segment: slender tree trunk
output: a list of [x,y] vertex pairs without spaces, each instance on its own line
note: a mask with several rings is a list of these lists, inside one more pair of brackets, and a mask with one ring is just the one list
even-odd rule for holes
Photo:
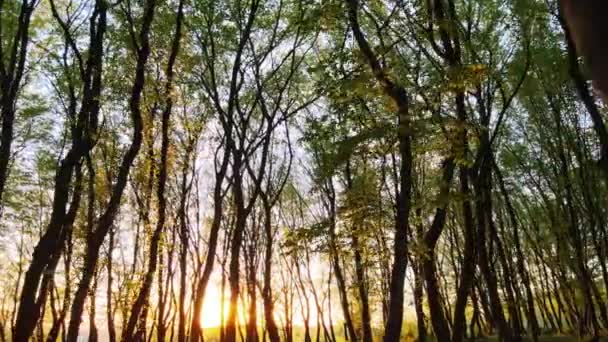
[[[476,260],[475,237],[475,232],[470,198],[469,179],[469,168],[461,166],[459,177],[460,179],[460,193],[462,197],[462,210],[464,221],[464,254],[460,276],[459,284],[454,311],[454,321],[453,325],[452,338],[454,342],[460,342],[464,336],[466,327],[466,323],[465,310],[467,302],[475,276]],[[459,143],[465,156],[468,150],[467,133],[465,128],[466,118],[466,111],[464,105],[464,93],[458,93],[456,99],[456,104],[462,126],[459,136],[460,140]]]
[[115,318],[114,315],[112,299],[113,301],[113,259],[112,255],[114,247],[115,230],[111,227],[109,234],[109,239],[107,263],[107,281],[106,296],[107,300],[106,309],[106,315],[108,330],[108,334],[109,342],[116,342],[116,331],[114,321]]
[[220,298],[220,302],[222,303],[220,313],[220,342],[224,342],[225,340],[225,299],[226,279],[225,264],[226,256],[226,252],[224,252],[224,261],[222,261],[221,270],[221,285],[220,289],[221,293]]
[[[437,276],[435,250],[436,245],[445,225],[446,215],[446,209],[445,204],[443,206],[436,208],[434,217],[431,226],[424,235],[425,257],[422,261],[422,266],[425,282],[431,321],[436,338],[441,341],[447,341],[451,339],[448,320],[445,314],[442,301],[442,296],[440,292]],[[438,198],[445,198],[448,194],[450,189],[455,167],[453,159],[449,158],[443,162],[443,173]]]
[[233,164],[233,183],[234,204],[236,211],[236,218],[235,227],[230,240],[231,244],[230,250],[229,275],[228,277],[230,290],[230,298],[227,323],[226,328],[226,342],[236,342],[237,337],[238,303],[240,292],[240,264],[241,248],[243,241],[243,236],[246,226],[247,214],[244,201],[242,168],[243,160],[242,152],[236,149],[233,153],[234,157]]
[[[359,296],[361,308],[361,323],[363,332],[362,341],[365,342],[372,342],[371,318],[368,293],[362,254],[358,235],[359,233],[357,227],[351,227],[350,231],[351,237],[352,247],[354,255],[354,263],[356,282],[356,286]],[[353,183],[351,169],[351,162],[349,158],[346,164],[345,173],[345,177],[348,191],[353,191]]]
[[340,262],[337,239],[335,231],[337,218],[335,192],[331,178],[327,183],[325,191],[325,195],[327,198],[330,224],[329,222],[330,254],[331,262],[334,274],[336,278],[342,311],[346,328],[346,332],[350,338],[350,340],[356,339],[356,334],[353,322],[351,316],[346,288],[346,284]]
[[247,320],[247,331],[246,338],[247,342],[257,342],[259,338],[258,339],[257,321],[258,317],[257,312],[257,271],[254,260],[256,258],[255,253],[257,248],[256,243],[252,241],[248,251],[247,250],[248,258],[247,277],[246,285],[249,302]]
[[330,336],[330,338],[331,342],[336,342],[337,340],[335,332],[332,312],[331,307],[332,309],[331,300],[332,277],[333,273],[330,267],[329,273],[330,271],[329,277],[328,275],[327,290],[327,291],[328,313]]
[[[414,307],[416,314],[418,337],[418,342],[426,342],[427,338],[427,334],[423,301],[424,299],[424,277],[422,269],[422,263],[418,260],[411,261],[414,277],[413,295],[414,299]],[[416,233],[415,241],[423,241],[424,234],[422,222],[423,222],[422,216],[422,211],[419,207],[416,211],[417,224],[415,225]]]
[[492,269],[489,262],[490,258],[488,254],[486,238],[487,234],[487,223],[484,210],[492,210],[481,205],[477,208],[478,226],[478,239],[477,248],[479,255],[479,262],[481,273],[485,281],[490,301],[490,309],[492,313],[492,318],[497,328],[502,341],[513,341],[513,338],[511,330],[504,316],[502,304],[499,297],[496,279],[496,271]]
[[264,229],[266,245],[264,257],[264,274],[262,294],[264,306],[264,312],[265,320],[270,342],[280,342],[279,332],[274,317],[274,305],[271,282],[272,268],[273,246],[274,242],[271,217],[272,214],[271,207],[263,195],[264,213]]
[[[157,341],[165,341],[166,331],[165,313],[166,307],[166,295],[169,291],[169,289],[165,287],[163,272],[170,267],[170,262],[165,263],[163,255],[163,250],[161,249],[158,254],[158,273],[157,281],[158,293],[157,316],[157,326],[156,337]],[[167,277],[171,277],[168,269],[167,271]]]
[[180,244],[179,264],[180,268],[180,277],[179,282],[180,286],[179,290],[178,307],[179,314],[177,342],[186,342],[186,326],[187,322],[186,301],[186,296],[187,263],[189,243],[189,232],[186,220],[186,204],[189,191],[187,184],[187,171],[190,158],[188,155],[187,158],[188,162],[183,164],[180,194],[180,202],[178,212]]
[[97,279],[97,275],[94,275],[95,279],[92,286],[91,291],[89,295],[89,333],[88,342],[98,342],[98,333],[96,323],[96,301]]
[[427,338],[427,334],[423,304],[424,291],[423,290],[423,277],[421,264],[417,262],[412,263],[414,270],[414,288],[413,292],[415,309],[417,322],[418,340],[420,342],[426,342]]
[[[66,241],[66,257],[65,261],[66,271],[66,286],[63,306],[58,318],[54,321],[47,337],[47,341],[54,341],[58,338],[59,331],[69,308],[71,287],[69,282],[71,254],[72,235],[74,222],[76,218],[80,205],[82,186],[82,173],[79,167],[77,171],[75,188],[71,203],[66,218],[65,225],[61,233],[66,235],[62,236],[58,239]],[[43,277],[41,284],[41,289],[45,289],[54,283],[54,274],[61,255],[61,250],[53,255],[49,265],[47,273]],[[37,301],[38,311],[44,305],[46,298],[46,293],[41,293]]]

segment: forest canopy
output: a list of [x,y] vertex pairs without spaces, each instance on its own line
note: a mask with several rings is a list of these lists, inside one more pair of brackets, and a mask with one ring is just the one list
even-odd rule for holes
[[573,1],[507,0],[0,0],[0,341],[247,341],[364,342],[497,340],[502,341],[544,341],[551,337],[598,338],[608,333],[608,133],[605,126],[606,104],[590,80],[600,67],[594,50],[566,17],[593,12],[592,5],[576,13]]

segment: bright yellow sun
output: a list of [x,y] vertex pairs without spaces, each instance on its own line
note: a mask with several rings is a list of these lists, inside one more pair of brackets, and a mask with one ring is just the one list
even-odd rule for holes
[[[208,328],[219,327],[221,324],[221,315],[222,309],[221,292],[219,288],[211,284],[210,283],[207,289],[203,306],[201,321],[201,326],[204,328]],[[224,318],[227,318],[229,298],[225,298],[223,305],[224,305]]]
[[[221,317],[223,304],[224,325],[228,317],[229,305],[230,300],[229,296],[228,289],[225,289],[224,299],[222,304],[222,297],[220,287],[215,284],[209,284],[206,293],[201,316],[201,326],[208,329],[220,327],[222,323]],[[303,326],[304,322],[303,311],[299,303],[293,303],[294,307],[293,309],[292,323],[296,326]],[[247,310],[243,308],[242,304],[239,300],[238,315],[239,324],[244,324],[247,320]],[[309,303],[310,307],[309,318],[309,322],[314,325],[317,321],[317,317],[318,313],[313,303]],[[283,313],[281,305],[277,303],[274,314],[275,320],[280,324],[283,320]],[[263,324],[264,320],[263,308],[258,308],[258,324]],[[341,317],[334,313],[333,321],[338,321]]]

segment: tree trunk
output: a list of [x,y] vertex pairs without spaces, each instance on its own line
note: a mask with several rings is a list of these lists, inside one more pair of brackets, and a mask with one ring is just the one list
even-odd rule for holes
[[243,157],[241,151],[235,150],[233,153],[234,157],[233,166],[233,183],[234,204],[236,211],[236,218],[235,227],[230,240],[231,244],[230,250],[229,275],[230,298],[228,316],[226,328],[226,342],[236,342],[237,336],[237,327],[238,303],[240,292],[240,262],[241,248],[243,241],[243,236],[246,226],[247,214],[244,201],[242,169]]
[[182,171],[180,197],[178,213],[180,245],[179,264],[180,270],[178,306],[179,317],[178,326],[178,342],[186,342],[186,326],[187,322],[186,301],[186,294],[187,263],[189,243],[189,231],[186,220],[186,208],[187,198],[189,194],[189,188],[187,185],[187,171],[189,166],[190,156],[187,154],[187,162],[185,162]]
[[[361,308],[361,322],[363,333],[362,342],[372,342],[371,316],[370,312],[369,301],[365,272],[359,239],[357,227],[351,227],[350,232],[353,252],[354,254],[354,263],[356,282],[356,286],[359,296]],[[353,183],[351,169],[351,161],[349,158],[346,164],[345,175],[347,190],[352,192],[353,188]]]
[[[501,302],[498,294],[498,290],[496,280],[496,270],[492,269],[490,265],[490,255],[488,255],[486,239],[487,232],[486,228],[488,223],[486,219],[485,210],[491,210],[490,208],[486,208],[482,205],[479,205],[477,209],[478,225],[478,237],[477,248],[479,255],[479,264],[481,272],[486,284],[490,301],[489,305],[492,315],[492,319],[498,330],[501,341],[513,341],[513,338],[511,330],[505,319]],[[481,185],[479,189],[483,189],[482,186],[490,186],[488,185]]]
[[109,239],[107,263],[107,283],[106,296],[107,300],[106,309],[106,316],[108,328],[108,334],[109,342],[116,342],[116,332],[114,320],[115,319],[114,314],[112,303],[113,297],[113,259],[112,255],[114,247],[115,230],[111,227],[109,234]]
[[97,279],[97,275],[94,275],[95,279],[92,286],[91,292],[89,295],[89,333],[88,342],[98,342],[98,333],[96,323],[96,301]]
[[413,262],[412,265],[414,269],[414,288],[413,292],[415,309],[417,322],[418,340],[420,342],[426,342],[427,338],[427,334],[423,304],[424,293],[423,288],[423,277],[421,264],[417,262]]
[[356,339],[356,334],[353,322],[351,317],[350,308],[348,300],[348,295],[346,289],[346,284],[340,262],[337,239],[335,231],[336,229],[336,221],[337,217],[335,193],[332,179],[329,179],[325,187],[325,195],[327,198],[329,215],[330,255],[332,267],[336,278],[342,311],[346,328],[346,332],[350,338],[350,340]]
[[581,71],[576,49],[571,32],[565,20],[562,6],[559,6],[559,11],[558,18],[565,35],[569,66],[569,73],[574,83],[577,92],[591,117],[593,123],[593,127],[598,137],[600,145],[600,166],[604,172],[605,176],[608,177],[608,132],[594,98],[590,91],[586,80]]
[[[454,311],[454,321],[453,325],[452,338],[454,342],[460,342],[464,336],[466,328],[466,324],[465,309],[475,275],[476,264],[475,233],[470,197],[469,178],[470,169],[462,165],[459,173],[460,183],[460,194],[462,197],[462,210],[464,223],[464,254],[460,276],[459,284]],[[464,100],[464,93],[459,92],[455,99],[459,119],[462,126],[458,128],[459,144],[464,158],[467,158],[469,147],[467,139],[466,120],[466,112]]]
[[271,216],[272,214],[270,206],[267,200],[265,200],[265,196],[263,196],[264,212],[264,229],[266,244],[264,259],[264,274],[262,294],[263,299],[265,320],[270,342],[280,342],[279,332],[274,317],[274,305],[271,282],[272,268],[273,245],[274,241],[273,237]]
[[[431,321],[436,338],[441,341],[447,341],[451,339],[448,320],[445,315],[437,275],[435,255],[435,248],[439,238],[445,226],[446,214],[446,203],[435,209],[435,214],[431,226],[424,235],[424,245],[426,254],[422,261],[422,266],[425,282]],[[454,172],[455,166],[453,158],[449,158],[443,162],[443,173],[438,198],[445,198],[449,193]]]
[[[258,319],[257,310],[257,270],[254,263],[256,249],[255,242],[251,241],[252,246],[249,246],[247,253],[247,259],[248,267],[246,267],[247,277],[246,284],[249,303],[248,309],[246,342],[258,342],[257,319]],[[251,238],[254,240],[257,238]]]

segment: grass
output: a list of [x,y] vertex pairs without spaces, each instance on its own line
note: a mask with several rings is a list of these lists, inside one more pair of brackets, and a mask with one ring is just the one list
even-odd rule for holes
[[[591,338],[584,338],[580,339],[576,337],[568,336],[541,336],[538,342],[586,342],[591,341]],[[205,342],[219,342],[219,328],[206,328],[204,330]],[[405,342],[412,342],[417,341],[415,334],[415,325],[409,326],[404,326],[402,341]],[[304,341],[304,333],[305,331],[303,327],[294,327],[293,338],[293,342],[299,342]],[[347,342],[344,337],[344,332],[342,328],[335,328],[334,330],[337,338],[337,342]],[[495,336],[476,338],[475,341],[484,342],[497,342],[500,340]],[[316,327],[311,327],[310,335],[311,334],[312,341],[316,341]],[[608,337],[603,337],[598,341],[608,342]],[[374,339],[374,341],[381,341],[380,333]],[[532,338],[524,338],[524,342],[532,342]],[[435,340],[429,337],[428,342],[435,342]],[[323,333],[321,330],[321,340],[323,340]]]
[[[590,341],[592,338],[584,338],[580,339],[576,337],[568,336],[539,336],[539,342],[560,342],[583,341]],[[487,337],[476,340],[482,342],[490,342],[499,341],[497,337]],[[526,338],[523,340],[527,342],[533,340],[530,338]],[[608,341],[608,338],[601,338],[600,341]]]

